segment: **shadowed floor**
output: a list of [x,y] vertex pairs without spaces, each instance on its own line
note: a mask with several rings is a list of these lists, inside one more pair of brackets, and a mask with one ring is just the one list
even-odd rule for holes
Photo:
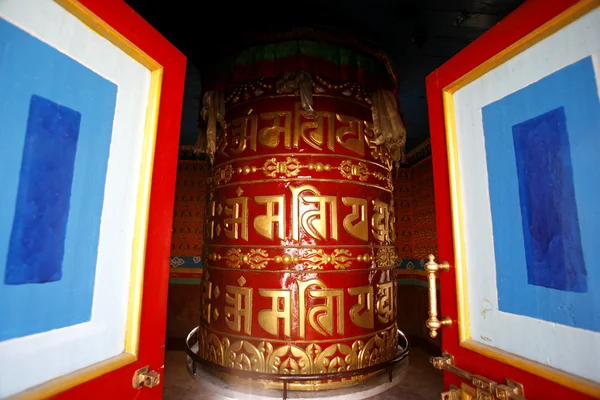
[[[410,364],[407,376],[404,382],[385,392],[370,398],[369,400],[436,400],[440,398],[440,393],[443,388],[442,373],[434,369],[428,361],[429,356],[419,348],[413,348],[409,357]],[[165,357],[165,367],[163,400],[212,400],[210,397],[198,392],[197,385],[188,374],[186,368],[186,356],[184,351],[167,351]]]

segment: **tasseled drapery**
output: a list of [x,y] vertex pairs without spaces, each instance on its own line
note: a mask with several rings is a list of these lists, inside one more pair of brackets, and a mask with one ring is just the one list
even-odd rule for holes
[[206,153],[212,165],[214,159],[214,155],[216,151],[217,133],[218,128],[226,129],[225,114],[225,104],[224,93],[221,91],[207,91],[203,97],[203,105],[200,113],[201,117],[205,122],[205,130],[203,133],[201,128],[194,150],[195,154]]
[[301,70],[299,71],[285,73],[281,78],[277,80],[276,85],[277,93],[281,94],[286,93],[293,93],[298,96],[300,96],[301,102],[301,106],[306,116],[310,118],[314,116],[313,99],[312,93],[313,87],[311,74],[307,71]]
[[377,145],[382,145],[386,146],[393,161],[403,161],[406,142],[406,129],[398,111],[398,105],[395,96],[390,91],[384,90],[377,90],[372,93],[371,101],[374,130]]

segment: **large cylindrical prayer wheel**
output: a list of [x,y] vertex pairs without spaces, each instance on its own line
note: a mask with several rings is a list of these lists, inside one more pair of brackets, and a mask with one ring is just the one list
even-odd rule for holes
[[[317,374],[358,369],[382,363],[394,357],[397,347],[394,209],[390,154],[385,145],[378,142],[374,129],[369,88],[351,80],[335,80],[304,64],[312,83],[312,104],[300,93],[281,91],[281,77],[261,77],[232,84],[224,96],[226,127],[218,136],[207,205],[206,233],[203,257],[205,270],[202,281],[201,320],[199,330],[199,356],[216,364],[232,368],[229,379],[235,379],[235,369],[277,374]],[[295,382],[289,388],[311,390],[345,386],[363,380],[365,376],[322,382]]]

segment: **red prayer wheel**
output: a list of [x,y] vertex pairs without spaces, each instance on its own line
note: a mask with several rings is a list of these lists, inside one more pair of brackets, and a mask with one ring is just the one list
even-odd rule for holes
[[[315,73],[305,63],[304,68],[312,77],[312,108],[299,93],[282,93],[276,77],[263,76],[232,84],[224,97],[226,127],[218,135],[208,200],[203,264],[201,319],[198,334],[200,358],[233,369],[275,374],[318,374],[359,369],[383,363],[395,356],[398,346],[396,300],[394,208],[391,159],[385,146],[378,144],[373,125],[369,88],[352,81],[337,80]],[[298,382],[289,385],[290,389],[303,390],[327,389],[361,382],[365,375],[338,380]],[[237,380],[233,372],[227,379]],[[277,387],[282,383],[272,382],[270,386]]]

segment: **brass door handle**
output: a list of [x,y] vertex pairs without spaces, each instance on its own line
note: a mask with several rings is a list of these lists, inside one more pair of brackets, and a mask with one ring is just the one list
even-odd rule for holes
[[429,317],[426,322],[426,326],[430,331],[430,336],[433,338],[437,337],[439,329],[443,327],[449,327],[452,325],[452,321],[450,317],[445,317],[441,320],[438,319],[437,304],[437,297],[436,274],[439,271],[448,271],[450,267],[447,261],[445,261],[439,264],[434,261],[435,259],[434,255],[428,255],[429,260],[425,265],[425,269],[428,274],[429,300]]

